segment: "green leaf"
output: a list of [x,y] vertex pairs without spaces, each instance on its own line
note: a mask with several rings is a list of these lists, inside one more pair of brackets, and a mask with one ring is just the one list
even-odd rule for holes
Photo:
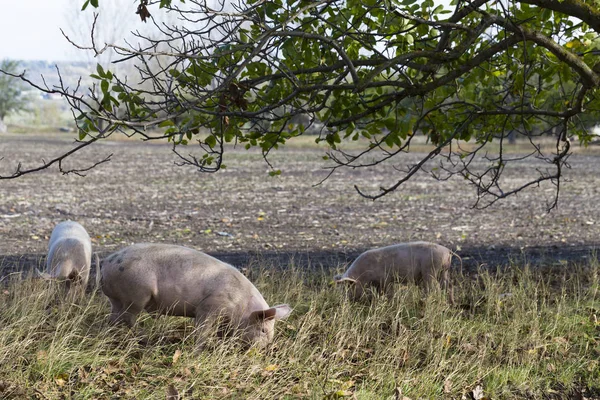
[[83,5],[81,9],[81,11],[84,11],[86,9],[90,2],[90,0],[86,0]]
[[101,89],[103,94],[106,95],[108,94],[109,88],[109,82],[106,80],[102,80],[101,83]]
[[541,14],[541,16],[542,20],[546,21],[551,19],[552,17],[552,10],[547,8],[544,8]]
[[105,77],[105,73],[103,67],[99,64],[97,64],[97,68],[96,69],[98,73],[99,76],[103,78]]
[[388,147],[392,148],[394,145],[394,136],[390,134],[388,134],[385,138],[384,142],[385,142]]
[[161,127],[164,127],[174,126],[176,124],[171,120],[167,120],[162,122],[157,126]]
[[265,4],[264,8],[266,16],[272,19],[275,19],[279,10],[280,6],[273,1],[270,1]]
[[214,135],[210,135],[206,138],[205,142],[210,148],[214,148],[216,146],[217,142],[217,141]]

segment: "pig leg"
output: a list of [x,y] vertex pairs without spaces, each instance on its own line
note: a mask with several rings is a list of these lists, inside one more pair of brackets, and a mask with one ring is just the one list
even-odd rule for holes
[[194,320],[196,328],[196,351],[201,351],[206,349],[210,338],[216,333],[216,325],[215,327],[216,319],[214,313],[207,312],[198,307],[195,312],[195,316]]
[[110,323],[114,324],[123,323],[131,328],[134,324],[139,314],[145,307],[131,303],[127,308],[118,300],[113,298],[109,298],[111,305],[111,314],[109,318]]
[[116,324],[120,322],[120,318],[122,314],[123,307],[121,303],[117,300],[109,297],[109,300],[111,304],[111,313],[109,317],[109,322],[112,324]]
[[444,269],[442,273],[442,287],[445,292],[447,292],[450,305],[454,305],[455,303],[454,301],[453,288],[450,281],[449,271],[448,269]]
[[436,279],[435,274],[434,274],[429,270],[422,274],[422,282],[425,294],[425,295],[429,294],[429,292],[435,289]]
[[232,316],[235,315],[235,310],[216,306],[212,303],[222,304],[227,299],[223,296],[210,296],[212,297],[196,308],[194,315],[197,335],[197,344],[198,350],[204,349],[206,344],[210,338],[216,336],[221,338],[227,336],[232,333]]
[[[436,273],[435,270],[431,269],[426,271],[423,275],[423,282],[424,294],[427,296],[431,291],[438,290],[439,284],[438,280],[439,274]],[[443,281],[441,285],[444,285]]]
[[66,293],[71,296],[72,299],[85,295],[86,288],[87,282],[87,278],[83,272],[73,268],[64,282]]
[[83,293],[87,287],[89,279],[90,272],[90,268],[88,267],[83,267],[79,272],[78,277],[81,282],[81,286],[83,289]]

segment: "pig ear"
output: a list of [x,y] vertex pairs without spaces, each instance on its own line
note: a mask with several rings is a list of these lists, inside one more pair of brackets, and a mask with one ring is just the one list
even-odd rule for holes
[[355,284],[356,282],[356,280],[351,278],[345,277],[344,278],[340,277],[340,278],[337,277],[333,279],[335,279],[335,283],[338,284],[343,284],[341,283],[350,284]]
[[292,309],[289,305],[285,304],[280,304],[282,305],[278,305],[271,307],[276,309],[275,319],[278,320],[284,319],[288,317],[291,313]]
[[276,309],[274,307],[264,310],[259,310],[255,311],[250,314],[249,319],[255,321],[262,321],[269,320],[275,318],[276,313]]
[[274,319],[283,319],[287,317],[291,312],[291,308],[286,304],[278,305],[265,310],[255,311],[251,313],[250,318],[259,321],[266,321]]

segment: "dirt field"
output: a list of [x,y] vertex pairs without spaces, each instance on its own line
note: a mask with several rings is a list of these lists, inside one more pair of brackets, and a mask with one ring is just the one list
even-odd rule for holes
[[[375,191],[380,185],[392,183],[399,174],[389,165],[366,170],[340,170],[321,186],[312,187],[327,174],[321,152],[300,146],[278,151],[270,160],[284,172],[280,177],[271,177],[259,153],[236,149],[226,155],[227,169],[210,175],[174,165],[176,158],[167,145],[129,141],[99,143],[66,164],[82,166],[113,153],[113,160],[90,171],[86,177],[63,176],[55,168],[14,180],[0,181],[0,259],[5,273],[11,269],[37,266],[46,250],[49,236],[54,225],[65,219],[77,220],[87,228],[97,251],[104,254],[135,242],[164,242],[191,246],[241,266],[255,258],[286,264],[292,256],[295,263],[306,264],[308,258],[312,264],[334,267],[368,248],[411,240],[435,241],[457,250],[469,268],[483,263],[495,264],[522,257],[534,263],[542,262],[558,265],[582,261],[600,244],[600,156],[589,152],[573,155],[562,187],[558,210],[546,213],[546,199],[553,191],[549,185],[523,193],[485,210],[473,210],[475,192],[460,179],[438,182],[424,175],[406,184],[402,190],[374,202],[361,198],[353,188],[353,184]],[[13,170],[20,160],[25,168],[42,159],[49,159],[69,147],[72,140],[59,136],[7,135],[0,138],[0,174]],[[505,171],[507,176],[516,181],[531,176],[533,161]],[[401,167],[414,162],[421,154],[411,154],[398,161]]]

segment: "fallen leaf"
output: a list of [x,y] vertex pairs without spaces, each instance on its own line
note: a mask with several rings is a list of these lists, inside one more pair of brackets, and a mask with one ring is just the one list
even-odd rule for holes
[[177,362],[180,357],[182,353],[181,350],[177,349],[174,353],[172,359],[172,363],[173,365]]
[[280,367],[276,364],[270,364],[272,365],[268,365],[264,370],[268,372],[271,372],[276,370]]
[[449,347],[452,341],[452,337],[449,335],[446,336],[445,346],[448,347]]
[[471,394],[473,399],[474,400],[482,400],[484,397],[483,387],[481,385],[477,385],[473,390]]
[[396,387],[394,391],[394,400],[411,400],[409,397],[403,396],[402,391],[399,387]]
[[40,350],[36,353],[36,357],[38,361],[44,361],[48,359],[48,353],[44,350]]
[[451,393],[452,389],[452,382],[450,379],[446,379],[444,382],[444,385],[443,390],[445,394],[447,394]]
[[334,398],[338,398],[349,397],[353,395],[353,392],[352,392],[348,390],[339,390],[333,393]]
[[166,393],[166,399],[169,400],[179,400],[180,398],[179,392],[177,390],[171,383],[167,388]]
[[65,380],[61,378],[55,378],[55,383],[60,387],[64,386],[66,384],[66,380]]

